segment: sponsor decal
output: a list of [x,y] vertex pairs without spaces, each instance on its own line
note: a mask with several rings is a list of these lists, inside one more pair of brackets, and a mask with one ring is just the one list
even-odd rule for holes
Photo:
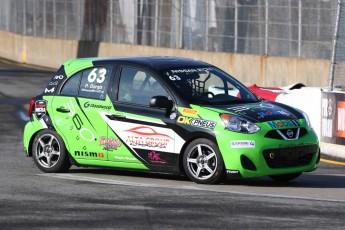
[[231,141],[231,147],[234,148],[255,148],[255,141],[251,140],[237,140],[235,141]]
[[197,110],[192,109],[188,108],[183,108],[182,111],[183,114],[194,115],[192,116],[197,116],[199,111]]
[[136,161],[137,159],[133,157],[123,156],[114,156],[115,161],[116,160],[127,161]]
[[151,147],[160,149],[164,149],[168,147],[167,146],[173,142],[173,138],[165,134],[161,133],[159,133],[154,129],[150,127],[146,126],[139,126],[130,129],[125,131],[129,133],[130,133],[127,137],[125,142],[131,146],[147,147]]
[[47,85],[44,91],[44,94],[53,94],[55,90],[55,87],[59,85],[66,77],[63,75],[57,75],[53,77]]
[[189,69],[185,69],[171,70],[171,73],[193,73],[197,72],[208,71],[212,70],[212,68],[205,67],[207,68],[201,68]]
[[44,93],[47,94],[52,94],[54,92],[55,88],[55,87],[51,88],[47,89],[49,88],[45,88]]
[[240,176],[240,174],[239,170],[228,170],[226,171],[229,176]]
[[293,127],[299,127],[300,125],[298,121],[296,120],[280,120],[278,121],[269,121],[267,122],[273,130],[274,129],[284,128]]
[[255,141],[251,140],[237,140],[235,141],[231,141],[231,147],[234,148],[255,148]]
[[333,107],[333,103],[331,99],[329,98],[322,98],[321,114],[322,132],[321,130],[322,136],[322,137],[331,138],[333,138]]
[[49,82],[49,84],[47,85],[52,86],[57,86],[59,82],[57,81],[53,82]]
[[284,111],[267,111],[263,112],[257,112],[258,115],[262,117],[272,116],[277,115],[281,115],[292,116],[291,114]]
[[337,107],[336,124],[336,131],[335,135],[339,137],[345,137],[345,101],[338,101],[337,103]]
[[114,139],[113,137],[107,138],[103,136],[101,138],[100,136],[99,143],[102,147],[103,145],[103,149],[106,150],[110,151],[113,150],[118,150],[116,149],[122,145],[122,142],[119,140]]
[[74,155],[78,157],[88,157],[99,158],[103,158],[105,157],[104,153],[91,152],[85,151],[75,151]]
[[[152,125],[141,125],[136,123],[119,121],[113,120],[108,119],[107,114],[100,112],[100,114],[102,117],[108,124],[113,131],[118,136],[120,140],[135,152],[138,151],[135,149],[140,149],[159,152],[180,153],[185,141],[173,130],[169,128],[163,127],[159,127]],[[139,158],[145,161],[147,161],[137,154],[136,153],[136,158]],[[153,125],[154,124],[162,124],[154,121]],[[147,120],[140,119],[140,120],[145,121]],[[124,127],[121,129],[118,127]]]
[[68,108],[70,110],[69,115],[72,119],[74,126],[70,126],[70,130],[73,130],[75,126],[75,128],[79,131],[79,136],[76,137],[77,141],[78,140],[81,138],[86,141],[90,142],[94,140],[94,134],[89,129],[81,127],[84,125],[84,124],[81,118],[76,112],[76,110],[71,99],[70,101],[64,104],[64,107]]
[[237,106],[233,107],[230,107],[226,109],[233,111],[237,113],[249,110],[251,108],[249,108],[242,106]]
[[37,118],[37,119],[41,119],[46,113],[47,101],[43,100],[37,100],[35,104],[35,111],[34,111]]
[[108,110],[111,109],[111,106],[107,106],[94,104],[89,102],[85,102],[84,104],[84,108],[91,108],[104,109]]
[[160,153],[154,152],[156,151],[152,151],[148,153],[148,157],[151,163],[156,164],[167,164],[167,161],[164,160],[160,158]]
[[177,120],[178,123],[187,124],[196,127],[205,128],[213,130],[215,127],[217,123],[212,121],[200,119],[201,118],[193,118],[181,116],[179,116]]

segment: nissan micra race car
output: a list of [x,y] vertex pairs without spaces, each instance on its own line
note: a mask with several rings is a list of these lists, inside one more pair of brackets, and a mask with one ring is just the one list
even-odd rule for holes
[[66,172],[72,165],[81,166],[108,167],[169,173],[184,174],[193,182],[209,184],[220,182],[225,176],[252,177],[268,176],[280,182],[288,181],[298,177],[301,173],[316,170],[320,156],[318,140],[305,113],[279,103],[259,100],[255,95],[237,80],[218,68],[207,63],[190,59],[170,57],[130,57],[126,58],[98,58],[76,59],[65,62],[52,77],[41,94],[31,100],[29,110],[30,121],[26,124],[24,132],[24,146],[27,156],[31,156],[39,169],[47,173]]

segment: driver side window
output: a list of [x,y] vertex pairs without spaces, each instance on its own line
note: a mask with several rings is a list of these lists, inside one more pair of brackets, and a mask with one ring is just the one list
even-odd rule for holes
[[118,101],[127,103],[136,104],[147,106],[149,106],[150,99],[154,96],[168,96],[167,92],[157,80],[150,74],[137,68],[131,67],[122,67],[121,72],[119,86],[118,97]]

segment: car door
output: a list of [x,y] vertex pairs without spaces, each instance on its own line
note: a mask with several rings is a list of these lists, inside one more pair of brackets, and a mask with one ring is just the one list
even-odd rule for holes
[[107,151],[101,143],[101,139],[106,139],[107,135],[107,125],[102,118],[100,113],[107,112],[112,108],[112,104],[107,94],[107,87],[112,74],[112,66],[104,66],[86,69],[75,74],[68,79],[62,87],[59,93],[54,98],[51,105],[53,108],[53,117],[54,127],[65,140],[66,146],[70,153],[75,159],[80,160],[80,163],[86,163],[82,161],[102,160],[103,161],[108,160],[107,155]]
[[115,112],[109,115],[109,134],[113,133],[117,135],[129,151],[129,155],[123,157],[121,152],[109,152],[109,159],[116,161],[122,161],[130,163],[137,160],[152,168],[161,166],[172,167],[176,166],[176,162],[184,141],[174,130],[176,119],[175,113],[167,114],[165,109],[153,108],[149,106],[150,99],[154,96],[164,96],[172,100],[171,96],[154,75],[147,71],[136,67],[128,66],[119,66],[117,82],[113,85],[115,93],[112,99],[115,110]]

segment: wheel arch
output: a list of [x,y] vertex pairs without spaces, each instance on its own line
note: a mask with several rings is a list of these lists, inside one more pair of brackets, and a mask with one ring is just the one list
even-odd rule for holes
[[43,128],[36,131],[31,135],[29,142],[27,151],[27,155],[28,157],[32,157],[32,148],[33,142],[36,136],[40,131],[45,130],[50,130],[56,132],[62,139],[65,145],[67,153],[70,155],[69,151],[68,148],[69,150],[68,142],[66,140],[65,136],[57,132],[54,127],[47,126],[49,127],[47,128]]
[[183,157],[186,149],[189,144],[193,141],[197,139],[204,138],[209,140],[213,142],[218,146],[218,144],[215,136],[209,133],[201,132],[195,132],[190,134],[188,139],[185,142],[180,151],[178,162],[179,166],[178,166],[181,173],[181,174],[185,174],[185,171],[183,165]]

